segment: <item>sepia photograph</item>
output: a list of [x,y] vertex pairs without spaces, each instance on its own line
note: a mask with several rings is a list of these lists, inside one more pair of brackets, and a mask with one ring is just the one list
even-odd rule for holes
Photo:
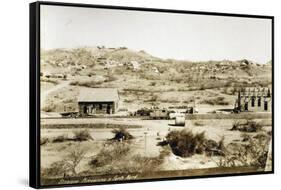
[[273,109],[273,35],[273,20],[269,17],[227,15],[165,11],[118,8],[48,5],[41,4],[40,9],[40,82],[40,137],[40,182],[43,186],[148,180],[230,175],[264,173],[272,173],[273,159],[272,143],[273,125],[272,115]]

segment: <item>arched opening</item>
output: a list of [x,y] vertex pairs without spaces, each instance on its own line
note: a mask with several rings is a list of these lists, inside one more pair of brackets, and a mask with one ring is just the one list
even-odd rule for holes
[[258,107],[261,107],[261,98],[259,96],[258,101]]
[[245,111],[248,111],[248,102],[245,102]]
[[264,110],[267,111],[268,109],[268,102],[266,100],[264,103]]

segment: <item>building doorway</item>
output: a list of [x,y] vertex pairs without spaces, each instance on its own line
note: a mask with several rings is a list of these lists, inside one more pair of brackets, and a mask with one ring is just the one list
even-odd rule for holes
[[110,105],[108,103],[107,108],[107,114],[111,114],[110,111]]
[[245,111],[248,111],[248,102],[245,102]]
[[252,98],[251,101],[251,106],[254,107],[255,107],[255,98]]
[[266,100],[264,103],[264,110],[267,111],[268,109],[268,102]]
[[261,107],[261,98],[259,96],[258,101],[258,107]]

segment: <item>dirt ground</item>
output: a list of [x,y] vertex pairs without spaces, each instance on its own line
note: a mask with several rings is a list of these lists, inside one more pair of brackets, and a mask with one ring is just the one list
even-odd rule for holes
[[[41,50],[40,83],[40,111],[41,124],[40,133],[42,142],[41,149],[41,176],[45,172],[47,178],[69,175],[66,171],[66,162],[71,162],[68,156],[77,149],[84,149],[82,160],[79,164],[75,166],[70,176],[74,177],[88,175],[96,178],[96,175],[108,175],[118,171],[126,173],[133,168],[137,168],[132,172],[146,174],[144,167],[148,167],[149,172],[169,173],[169,171],[187,171],[188,175],[196,169],[206,170],[219,168],[218,164],[219,156],[207,156],[206,152],[195,152],[184,158],[175,155],[171,149],[172,145],[162,146],[156,146],[160,142],[164,142],[165,138],[169,132],[179,130],[190,130],[195,137],[197,133],[205,132],[205,143],[212,139],[215,144],[224,138],[224,145],[243,145],[243,132],[230,130],[235,122],[248,119],[247,114],[229,114],[235,105],[238,93],[241,89],[250,87],[265,88],[272,88],[271,62],[261,65],[245,59],[234,61],[229,60],[197,62],[157,58],[144,51],[137,51],[131,50],[126,47],[115,48],[85,47],[85,48]],[[62,118],[61,113],[66,112],[78,112],[78,96],[83,89],[93,90],[96,88],[117,88],[120,99],[118,103],[119,110],[128,110],[102,118]],[[130,115],[140,109],[156,107],[170,109],[183,106],[195,108],[198,113],[186,116],[185,126],[175,126],[175,120],[147,120],[140,118],[119,118]],[[134,138],[127,143],[108,143],[113,136],[112,130],[121,127],[126,127],[126,129]],[[271,131],[272,115],[268,114],[261,117],[262,113],[255,113],[249,117],[262,125],[263,133]],[[75,139],[75,133],[86,129],[93,140],[82,141]],[[105,160],[98,168],[94,165],[89,166],[89,161]],[[123,145],[128,146],[129,151],[125,153],[119,150]],[[110,162],[103,158],[101,151],[108,157],[113,151]],[[116,157],[115,149],[117,149],[123,157]],[[59,163],[65,163],[58,168],[51,166]],[[57,138],[62,137],[61,142],[52,141]],[[60,174],[52,174],[58,170],[64,170]],[[258,134],[255,132],[251,132],[252,137]],[[195,147],[199,145],[195,143],[189,143]],[[224,169],[229,167],[224,165],[219,167]],[[270,133],[266,133],[267,137],[270,138]],[[116,146],[114,150],[109,146]]]
[[[41,138],[47,138],[51,139],[60,135],[65,135],[70,138],[73,136],[73,132],[79,130],[79,124],[86,124],[90,123],[99,124],[104,124],[104,123],[120,125],[128,125],[128,124],[141,126],[141,128],[127,128],[128,132],[134,136],[132,143],[134,150],[133,154],[137,154],[149,157],[158,156],[162,148],[161,146],[156,146],[158,142],[163,141],[170,130],[177,130],[188,129],[195,133],[205,132],[206,138],[218,141],[223,137],[226,145],[232,142],[242,141],[241,136],[242,132],[238,131],[231,131],[234,120],[230,119],[192,120],[186,120],[185,126],[183,127],[174,126],[174,120],[143,120],[139,118],[90,118],[84,119],[80,118],[78,119],[41,119],[41,125],[48,125],[48,128],[41,127]],[[48,167],[52,162],[63,160],[70,149],[79,143],[79,146],[87,148],[87,152],[85,158],[79,166],[77,170],[82,171],[87,169],[87,164],[90,157],[96,155],[100,150],[105,142],[109,139],[113,137],[112,128],[88,128],[89,132],[93,139],[92,141],[74,142],[50,143],[41,146],[41,167]],[[176,170],[193,169],[217,167],[217,157],[208,157],[205,155],[198,155],[196,154],[191,157],[185,158],[178,157],[171,153],[169,156],[166,156],[165,160],[161,167],[161,170]],[[53,124],[61,124],[67,126],[58,129],[50,127]],[[77,128],[67,128],[68,124],[77,124]],[[271,126],[263,126],[264,130],[269,131],[271,130]],[[267,123],[268,121],[257,119],[254,121]]]
[[[131,82],[129,86],[120,87],[117,85],[124,84],[118,80],[113,82],[110,87],[113,87],[118,89],[120,97],[119,108],[125,108],[129,111],[133,112],[144,107],[149,108],[152,106],[157,106],[161,108],[167,108],[170,106],[192,106],[196,105],[196,107],[200,113],[205,113],[220,109],[233,109],[236,98],[236,95],[229,95],[224,93],[223,90],[212,89],[189,91],[181,91],[184,87],[180,84],[172,84],[173,88],[172,90],[170,86],[161,85],[161,86],[150,87],[150,91],[143,90],[143,86],[139,86],[139,84],[149,87],[149,82],[144,84],[144,80]],[[41,107],[42,105],[41,114],[42,118],[51,117],[60,117],[58,113],[66,111],[78,111],[77,100],[77,96],[82,89],[93,89],[89,87],[70,85],[74,81],[70,79],[66,80],[61,80],[55,79],[55,83],[41,81]],[[222,96],[227,103],[226,105],[217,105],[219,104],[212,105],[204,103],[205,100]],[[152,102],[151,99],[155,99]]]

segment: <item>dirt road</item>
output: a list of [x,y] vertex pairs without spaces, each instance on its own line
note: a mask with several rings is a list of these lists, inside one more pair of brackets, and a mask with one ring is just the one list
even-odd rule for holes
[[52,88],[47,90],[41,91],[41,105],[43,106],[49,94],[50,95],[52,93],[57,91],[63,88],[68,86],[69,85],[71,81],[63,81],[61,82]]

